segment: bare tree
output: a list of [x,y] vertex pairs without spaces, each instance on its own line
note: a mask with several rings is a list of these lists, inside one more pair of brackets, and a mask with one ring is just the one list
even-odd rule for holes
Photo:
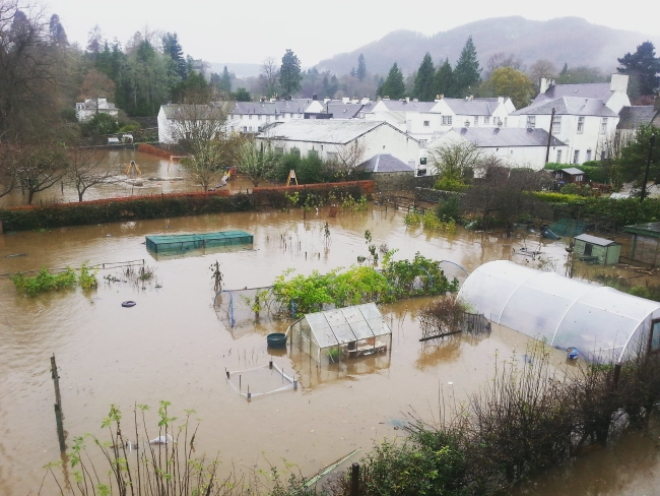
[[262,64],[262,71],[259,77],[259,86],[262,93],[267,99],[275,96],[277,92],[277,83],[279,79],[279,66],[273,57],[267,57]]
[[468,209],[482,211],[484,223],[488,223],[490,215],[497,215],[504,224],[508,235],[510,235],[515,220],[525,217],[530,218],[547,218],[550,212],[547,204],[536,199],[530,192],[540,190],[544,187],[548,186],[552,179],[542,171],[537,172],[530,168],[510,169],[502,166],[499,160],[495,157],[488,157],[481,165],[481,177],[466,193],[466,205]]
[[0,198],[10,193],[13,189],[16,183],[15,164],[13,150],[8,144],[3,144],[0,139]]
[[329,157],[327,161],[328,168],[339,178],[344,178],[350,175],[355,167],[363,162],[366,149],[365,144],[358,139],[346,145],[335,145],[333,151],[329,152]]
[[273,144],[270,140],[262,140],[258,142],[244,142],[239,150],[236,167],[239,172],[249,178],[252,182],[254,187],[258,187],[260,183],[271,178],[275,172],[279,164],[281,157],[274,149]]
[[461,180],[471,178],[474,174],[474,170],[479,164],[481,157],[481,152],[475,144],[466,140],[462,140],[437,147],[429,151],[431,162],[435,167],[439,174]]
[[67,173],[68,165],[65,149],[59,144],[55,143],[45,143],[47,144],[24,147],[20,150],[16,159],[16,179],[22,190],[28,193],[27,204],[31,205],[35,194],[48,189],[64,179]]
[[544,59],[538,59],[529,69],[528,74],[534,83],[537,90],[540,86],[541,78],[553,78],[557,77],[558,72],[556,67],[551,61]]
[[507,55],[502,51],[491,56],[486,63],[486,69],[483,78],[488,79],[493,72],[498,68],[503,67],[509,67],[519,71],[524,72],[526,67],[522,59],[512,53]]
[[43,22],[37,13],[31,18],[18,8],[18,3],[14,0],[0,0],[0,134],[5,140],[14,141],[18,139],[22,141],[39,136],[44,130],[49,128],[56,115],[57,97],[53,73],[56,62],[55,50],[51,50],[46,32],[47,24]]
[[229,166],[234,156],[238,139],[228,134],[226,128],[226,123],[229,113],[233,107],[233,102],[220,102],[179,105],[175,110],[175,115],[170,126],[172,135],[189,155],[182,162],[192,180],[197,182],[206,191],[223,166]]
[[116,183],[120,180],[117,178],[118,168],[110,166],[107,162],[107,154],[98,151],[81,149],[77,147],[72,147],[67,150],[67,156],[68,168],[65,180],[76,189],[80,203],[85,193],[90,187],[106,184]]

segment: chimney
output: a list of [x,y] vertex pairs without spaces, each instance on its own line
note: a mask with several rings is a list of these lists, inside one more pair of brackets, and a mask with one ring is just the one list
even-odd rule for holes
[[324,97],[323,103],[326,104],[331,101],[331,99],[326,97],[325,99]]
[[370,102],[370,98],[368,97],[363,97],[360,102],[360,103],[364,105],[369,103]]
[[405,100],[406,103],[409,103],[410,101],[410,97],[406,97]]
[[342,97],[342,103],[344,104],[348,104],[350,102],[350,98],[348,97]]
[[629,76],[624,74],[617,74],[619,73],[611,75],[610,91],[617,93],[627,93],[628,84],[629,80]]
[[498,97],[498,104],[504,104],[504,97],[500,97],[502,96]]
[[315,101],[319,100],[318,99],[318,97],[316,93],[315,92],[312,96],[312,100]]
[[541,78],[541,80],[539,92],[541,94],[546,93],[546,92],[550,87],[551,86],[555,84],[555,80],[548,78]]
[[436,97],[435,102],[439,102],[440,100],[444,99],[444,94],[440,94],[436,95]]

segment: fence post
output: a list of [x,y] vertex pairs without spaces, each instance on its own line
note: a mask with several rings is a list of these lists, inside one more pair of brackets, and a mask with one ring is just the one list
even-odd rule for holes
[[61,397],[59,385],[59,376],[57,372],[56,360],[54,354],[51,357],[51,372],[54,385],[56,401],[54,405],[56,420],[56,424],[59,444],[61,453],[66,453],[65,435],[63,425],[63,414],[61,404]]
[[351,470],[351,483],[350,496],[359,496],[359,474],[360,468],[359,463],[353,463]]

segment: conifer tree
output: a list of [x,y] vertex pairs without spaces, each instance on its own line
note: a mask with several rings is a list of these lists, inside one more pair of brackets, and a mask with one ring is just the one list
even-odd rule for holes
[[399,99],[403,97],[405,93],[405,85],[403,75],[396,62],[395,62],[389,72],[386,81],[379,87],[378,94],[381,96],[388,97],[392,99]]
[[660,77],[657,76],[660,71],[660,58],[655,57],[655,47],[649,40],[638,46],[635,53],[628,53],[623,57],[616,60],[623,66],[616,69],[620,73],[630,75],[635,81],[636,90],[639,95],[652,95],[657,91],[660,86]]
[[453,96],[458,97],[464,97],[470,95],[474,90],[476,86],[481,80],[480,75],[481,70],[478,62],[476,49],[471,36],[469,36],[457,62],[453,75],[454,77]]
[[446,97],[452,97],[453,79],[453,70],[447,58],[444,63],[439,67],[435,75],[435,90],[436,94],[440,95],[444,95]]
[[414,83],[413,96],[417,98],[421,101],[433,101],[436,93],[434,81],[435,71],[431,56],[427,51],[417,72]]
[[364,57],[361,53],[358,58],[358,65],[356,73],[357,78],[361,81],[363,81],[366,76],[366,62]]
[[291,49],[287,49],[285,54],[282,58],[282,63],[280,71],[280,83],[284,97],[289,97],[301,90],[301,71],[300,62],[298,58]]

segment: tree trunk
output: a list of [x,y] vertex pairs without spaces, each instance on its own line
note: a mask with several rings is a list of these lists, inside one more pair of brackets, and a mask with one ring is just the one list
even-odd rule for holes
[[32,203],[35,191],[29,188],[28,193],[27,205],[31,205]]

